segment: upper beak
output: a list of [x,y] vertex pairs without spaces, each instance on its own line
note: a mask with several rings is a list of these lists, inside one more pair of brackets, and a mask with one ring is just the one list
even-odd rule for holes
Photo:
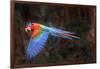
[[30,27],[26,27],[25,30],[27,32],[31,31],[31,28]]

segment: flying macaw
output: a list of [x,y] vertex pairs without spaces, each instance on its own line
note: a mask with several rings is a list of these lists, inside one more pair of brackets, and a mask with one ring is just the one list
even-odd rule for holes
[[73,34],[76,34],[73,32],[66,31],[52,27],[50,27],[37,23],[32,23],[28,25],[25,27],[25,31],[27,32],[30,31],[32,32],[29,43],[28,44],[26,51],[26,54],[25,55],[28,60],[32,60],[33,59],[42,51],[45,46],[46,43],[48,39],[49,34],[50,35],[63,38],[70,39],[76,38],[77,39],[81,39]]

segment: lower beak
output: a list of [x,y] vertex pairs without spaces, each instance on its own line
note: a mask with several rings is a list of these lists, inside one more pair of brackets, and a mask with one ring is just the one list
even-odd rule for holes
[[26,33],[27,32],[32,30],[29,28],[25,28]]

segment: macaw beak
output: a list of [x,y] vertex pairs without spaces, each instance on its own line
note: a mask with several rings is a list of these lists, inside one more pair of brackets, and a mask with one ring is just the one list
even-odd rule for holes
[[31,29],[28,25],[27,27],[26,25],[25,30],[27,32],[31,31]]

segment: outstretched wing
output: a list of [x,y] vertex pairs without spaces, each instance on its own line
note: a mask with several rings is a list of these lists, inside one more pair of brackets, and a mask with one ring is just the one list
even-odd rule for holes
[[43,28],[50,32],[51,35],[64,38],[73,39],[71,38],[81,39],[79,37],[75,36],[75,33],[73,32],[65,31],[60,29],[49,27],[42,25]]
[[34,59],[34,57],[38,55],[42,50],[43,49],[48,38],[49,33],[47,32],[42,32],[41,35],[40,35],[37,37],[33,39],[31,38],[29,42],[28,46],[26,50],[26,55],[24,56],[26,56],[28,60],[30,60]]

